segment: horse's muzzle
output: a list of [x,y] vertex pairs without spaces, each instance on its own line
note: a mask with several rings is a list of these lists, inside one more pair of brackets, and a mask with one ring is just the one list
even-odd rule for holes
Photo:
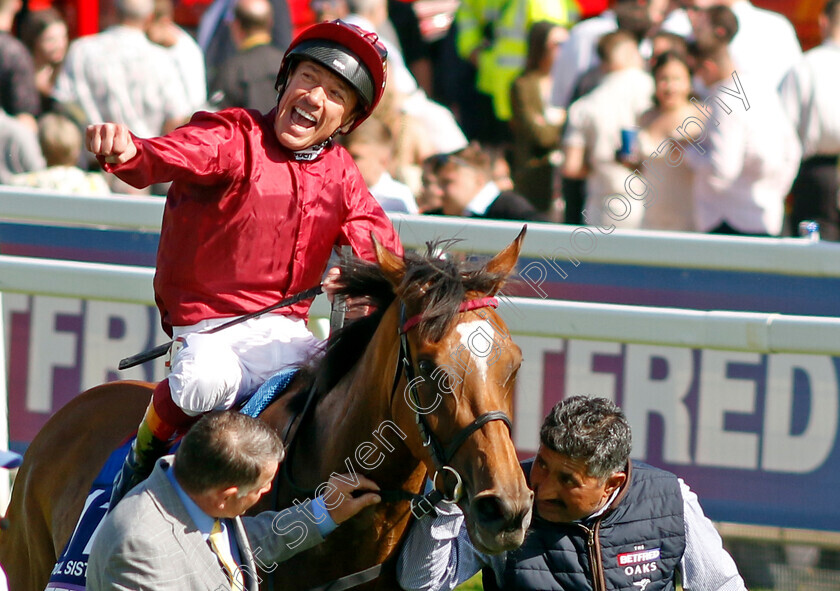
[[472,519],[472,529],[471,534],[473,541],[483,552],[493,554],[517,548],[524,539],[525,532],[530,524],[533,496],[532,492],[528,490],[528,495],[520,499],[500,496],[490,492],[479,493],[470,501],[469,509]]

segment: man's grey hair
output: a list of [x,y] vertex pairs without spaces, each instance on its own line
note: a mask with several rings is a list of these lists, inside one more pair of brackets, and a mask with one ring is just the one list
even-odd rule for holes
[[116,0],[115,7],[119,20],[145,20],[153,15],[155,6],[154,0]]
[[215,488],[236,486],[240,489],[239,496],[243,496],[260,484],[260,477],[265,466],[270,463],[282,461],[285,454],[282,442],[274,429],[262,421],[234,411],[209,412],[194,425],[183,439],[175,455],[174,469],[177,480],[185,491],[195,494],[201,494]]
[[631,450],[631,430],[622,410],[608,399],[583,396],[574,396],[557,403],[546,417],[540,431],[540,442],[549,449],[577,461],[582,461],[586,464],[588,475],[603,481],[613,474],[625,469]]

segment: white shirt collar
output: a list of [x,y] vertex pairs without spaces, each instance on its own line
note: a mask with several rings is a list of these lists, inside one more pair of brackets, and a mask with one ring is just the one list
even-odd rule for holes
[[475,215],[482,216],[499,195],[500,191],[498,187],[494,182],[490,181],[477,193],[466,207],[464,212],[469,212]]
[[594,519],[605,513],[612,504],[619,493],[622,487],[618,487],[612,494],[603,506],[599,509],[593,513],[586,517],[578,521],[578,523],[584,523]]

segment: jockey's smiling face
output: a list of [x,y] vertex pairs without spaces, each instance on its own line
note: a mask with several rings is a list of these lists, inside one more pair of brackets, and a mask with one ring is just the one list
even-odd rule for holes
[[274,123],[274,128],[278,139],[283,146],[294,151],[302,150],[325,141],[340,128],[353,122],[358,98],[355,91],[346,83],[323,66],[307,60],[302,60],[294,69],[279,100],[277,112]]

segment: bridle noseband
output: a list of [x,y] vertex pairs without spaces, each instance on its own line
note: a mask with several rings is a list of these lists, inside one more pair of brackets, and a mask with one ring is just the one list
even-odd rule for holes
[[[423,446],[427,449],[436,470],[432,478],[433,491],[425,496],[412,501],[412,511],[418,517],[431,511],[431,507],[439,500],[450,503],[457,503],[463,495],[463,479],[456,469],[449,465],[452,458],[469,437],[487,423],[498,420],[503,422],[507,425],[509,432],[513,432],[511,419],[503,411],[495,410],[484,413],[474,419],[468,426],[457,432],[445,448],[431,429],[421,408],[413,359],[407,335],[408,331],[418,325],[422,318],[421,314],[406,319],[406,304],[400,302],[400,359],[402,363],[402,373],[398,362],[391,397],[392,401],[399,383],[401,374],[405,375],[417,426]],[[495,307],[499,304],[497,298],[488,296],[462,302],[459,307],[459,313],[486,307]],[[451,494],[447,494],[444,483],[442,492],[436,490],[438,475],[451,474],[457,479]]]

